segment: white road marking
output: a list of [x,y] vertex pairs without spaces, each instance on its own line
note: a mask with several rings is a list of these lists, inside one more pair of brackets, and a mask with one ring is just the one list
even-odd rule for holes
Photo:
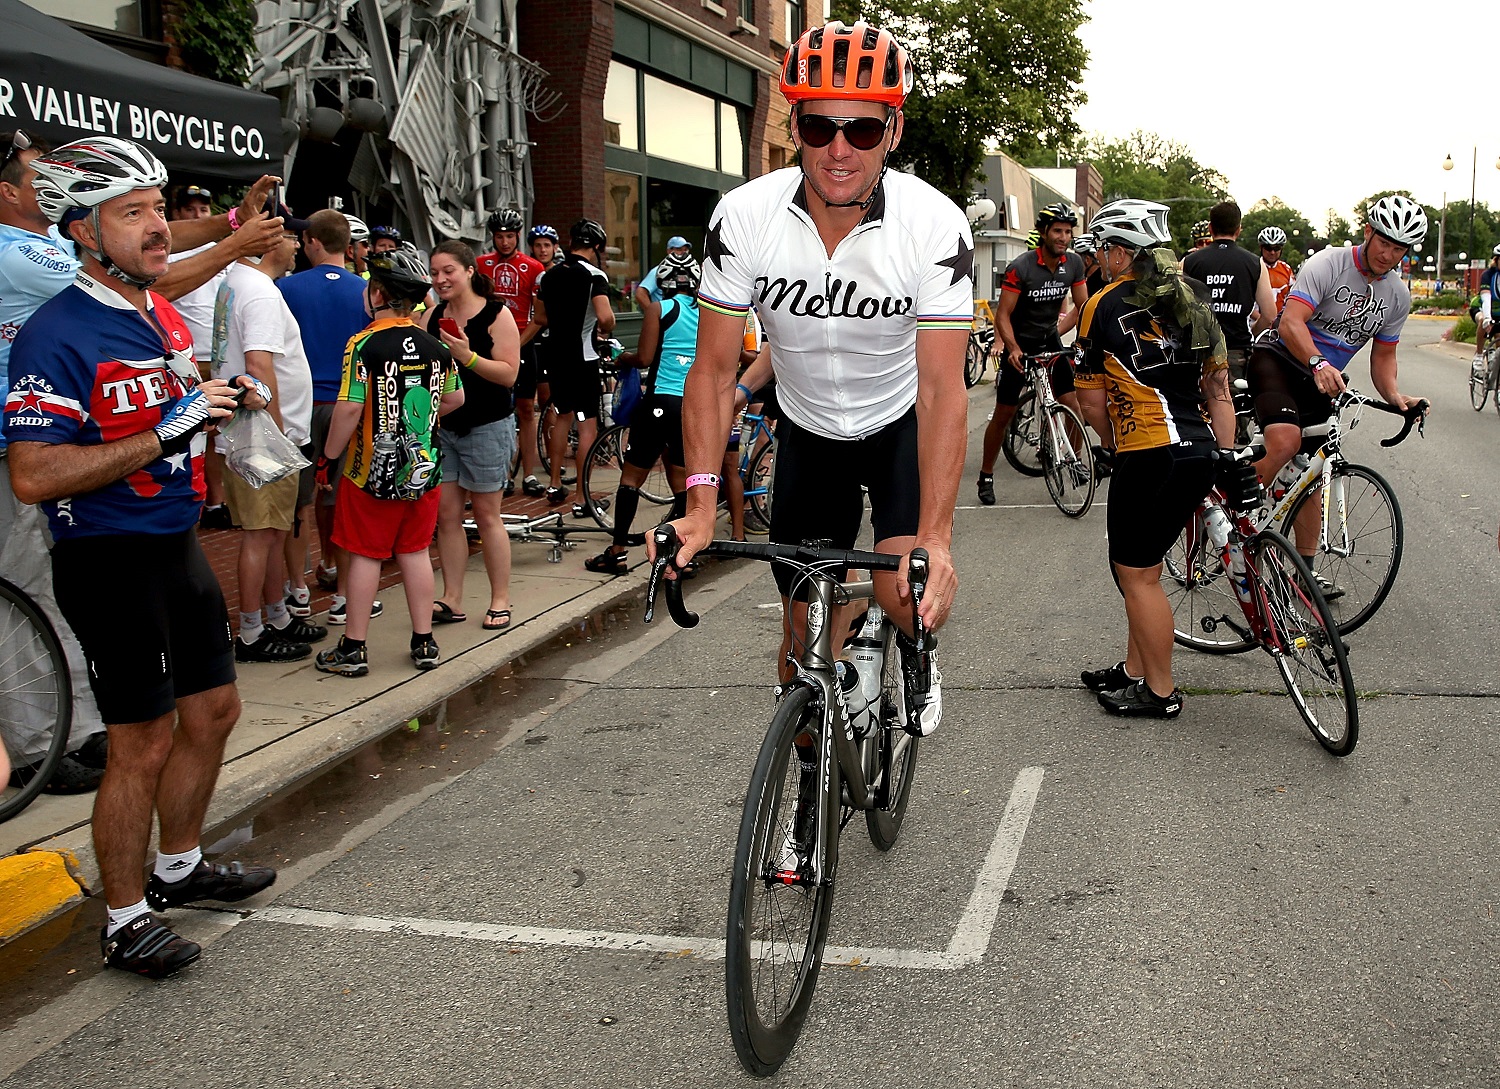
[[[824,965],[950,971],[977,963],[986,955],[1003,895],[1014,870],[1045,771],[1039,767],[1027,767],[1018,774],[1001,821],[970,898],[946,951],[873,947],[824,947]],[[400,916],[381,917],[292,907],[272,906],[254,911],[245,921],[273,922],[328,930],[453,938],[507,945],[532,945],[682,956],[721,961],[725,956],[724,940],[638,933],[531,927]]]
[[[1049,503],[1045,504],[1010,504],[980,505],[959,505],[954,508],[957,510],[1004,510],[1027,509],[1056,509],[1054,504]],[[1105,508],[1108,504],[1104,501],[1096,501],[1091,505],[1096,508]]]

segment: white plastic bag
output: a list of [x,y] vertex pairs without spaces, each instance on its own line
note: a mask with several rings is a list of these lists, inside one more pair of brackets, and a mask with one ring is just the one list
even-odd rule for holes
[[225,454],[227,465],[253,487],[258,489],[300,471],[311,464],[294,443],[281,432],[267,410],[240,407],[218,430],[226,450]]

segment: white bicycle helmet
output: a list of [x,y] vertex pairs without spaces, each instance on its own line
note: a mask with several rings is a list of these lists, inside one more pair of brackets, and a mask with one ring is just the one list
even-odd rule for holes
[[1409,198],[1399,194],[1393,194],[1381,198],[1370,207],[1368,215],[1368,225],[1381,235],[1391,241],[1408,247],[1426,237],[1428,226],[1427,216],[1421,205]]
[[1492,256],[1500,257],[1500,244],[1498,244],[1492,248]]
[[1088,233],[1075,237],[1072,248],[1079,256],[1089,256],[1096,254],[1097,246],[1095,238]]
[[370,231],[366,223],[358,217],[344,213],[349,225],[352,242],[368,242],[370,237]]
[[1263,247],[1274,248],[1284,246],[1287,237],[1285,231],[1275,226],[1268,226],[1259,232],[1258,241]]
[[1111,202],[1100,209],[1089,225],[1097,245],[1120,244],[1140,249],[1167,244],[1172,239],[1167,223],[1168,207],[1152,201],[1127,198]]

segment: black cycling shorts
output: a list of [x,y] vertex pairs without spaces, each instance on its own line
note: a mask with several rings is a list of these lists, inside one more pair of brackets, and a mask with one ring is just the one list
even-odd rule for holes
[[[875,542],[916,535],[921,503],[915,406],[898,419],[866,438],[849,440],[830,439],[808,432],[783,416],[776,431],[775,466],[769,539],[774,543],[799,544],[811,540],[828,540],[831,548],[852,549],[860,531],[864,507],[863,485],[869,493]],[[782,595],[787,597],[797,573],[782,564],[772,564]],[[798,600],[806,600],[806,588],[799,588]]]
[[1326,422],[1333,413],[1332,399],[1318,389],[1310,372],[1277,352],[1266,348],[1257,348],[1252,354],[1246,369],[1249,391],[1253,398],[1257,422],[1263,431],[1271,424],[1289,424],[1306,428]]
[[111,535],[59,540],[51,555],[57,604],[80,642],[89,667],[90,681],[104,723],[112,725],[151,721],[172,712],[178,699],[234,683],[236,676],[229,622],[220,586],[199,545],[195,530],[169,535]]
[[1119,452],[1111,479],[1107,510],[1108,553],[1111,561],[1124,567],[1147,569],[1161,563],[1214,482],[1212,448],[1202,443]]
[[533,341],[521,347],[518,374],[512,390],[514,398],[518,400],[530,400],[535,398],[539,372],[537,344]]
[[630,465],[643,469],[649,469],[663,456],[669,465],[684,466],[682,423],[682,397],[653,394],[643,398],[632,414],[624,460]]
[[780,418],[779,407],[775,379],[758,389],[751,399],[750,404],[761,404],[761,409],[760,413],[768,423],[774,423]]
[[[1025,373],[1010,365],[1008,358],[1002,357],[996,379],[996,403],[1015,407],[1026,384]],[[1060,397],[1075,390],[1074,367],[1071,355],[1063,355],[1051,366],[1050,373],[1054,394]],[[1031,355],[1061,350],[1061,341],[1054,343],[1030,346],[1021,344],[1023,353]]]
[[580,361],[559,364],[555,359],[549,367],[548,375],[551,404],[560,416],[573,415],[580,419],[596,418],[599,414],[603,389],[602,378],[598,360]]

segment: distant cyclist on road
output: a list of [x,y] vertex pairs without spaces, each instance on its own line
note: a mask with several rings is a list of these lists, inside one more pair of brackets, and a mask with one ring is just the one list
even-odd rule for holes
[[[877,550],[903,555],[920,546],[930,554],[929,583],[920,608],[929,631],[943,626],[958,586],[951,556],[953,516],[965,452],[967,397],[962,374],[972,315],[972,236],[962,210],[914,175],[885,170],[904,128],[901,108],[914,78],[905,49],[884,29],[835,21],[806,31],[787,53],[780,87],[791,104],[800,165],[758,177],[725,195],[711,218],[705,246],[697,359],[686,381],[683,412],[689,513],[674,524],[683,543],[679,567],[713,539],[720,468],[733,417],[736,379],[748,312],[754,304],[772,347],[780,412],[770,539],[783,544],[826,538],[837,548],[852,547],[860,529],[867,485]],[[875,598],[902,631],[904,650],[912,649],[910,593],[904,567],[896,574],[875,574]],[[941,689],[934,669],[932,688],[919,714],[923,733],[936,729],[941,716]],[[793,629],[793,609],[786,607],[782,670]],[[791,574],[777,565],[777,577],[784,599],[791,593]],[[801,631],[806,605],[797,604],[796,627]]]
[[1485,366],[1483,356],[1488,335],[1495,318],[1500,315],[1500,244],[1492,249],[1492,260],[1482,275],[1478,292],[1470,307],[1470,314],[1476,325],[1476,349],[1471,369],[1475,375],[1483,375]]

